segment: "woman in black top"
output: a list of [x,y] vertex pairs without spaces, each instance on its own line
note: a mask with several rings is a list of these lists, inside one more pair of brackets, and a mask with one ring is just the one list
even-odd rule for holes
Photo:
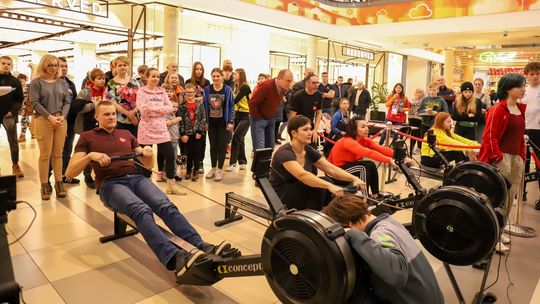
[[476,135],[476,128],[483,117],[481,101],[473,97],[474,89],[473,84],[469,82],[464,82],[461,86],[461,92],[452,106],[451,116],[456,122],[455,129],[455,133],[468,139],[473,140],[477,140]]
[[245,153],[245,136],[250,126],[249,105],[248,103],[251,95],[251,90],[247,83],[246,74],[244,69],[240,68],[235,70],[233,77],[234,83],[235,83],[233,92],[235,105],[234,108],[234,131],[232,139],[230,160],[229,161],[229,166],[224,170],[229,171],[233,171],[238,161],[240,165],[240,170],[246,170],[247,159]]
[[222,171],[225,159],[227,140],[227,132],[233,131],[234,121],[234,98],[232,93],[232,89],[228,86],[224,85],[223,74],[221,68],[214,68],[211,73],[213,84],[204,88],[204,102],[206,113],[208,128],[208,133],[210,145],[210,152],[212,169],[207,173],[206,178],[214,178],[215,181],[220,181],[222,178]]
[[284,204],[288,208],[321,210],[331,199],[333,194],[337,196],[344,194],[342,187],[334,185],[328,177],[318,178],[317,173],[319,169],[339,181],[352,182],[358,185],[363,190],[366,184],[357,177],[330,163],[317,152],[310,144],[313,133],[310,120],[302,115],[297,115],[288,122],[288,133],[292,142],[283,145],[275,152],[272,161],[269,181]]

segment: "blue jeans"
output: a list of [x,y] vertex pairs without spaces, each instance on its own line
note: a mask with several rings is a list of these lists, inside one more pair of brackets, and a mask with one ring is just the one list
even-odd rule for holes
[[275,130],[275,118],[268,120],[263,119],[257,120],[251,117],[250,120],[251,135],[252,137],[253,150],[265,148],[274,148],[275,144],[275,138],[274,134]]
[[103,183],[99,191],[100,199],[107,205],[120,212],[125,214],[135,222],[138,230],[142,235],[149,246],[161,262],[166,265],[180,250],[172,244],[157,225],[153,217],[153,213],[157,214],[171,230],[176,235],[196,247],[200,247],[203,242],[200,236],[176,207],[161,190],[148,179],[141,175],[128,175],[114,178]]

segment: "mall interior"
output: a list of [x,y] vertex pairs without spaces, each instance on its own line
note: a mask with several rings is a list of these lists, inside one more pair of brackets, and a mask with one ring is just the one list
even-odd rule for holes
[[[390,210],[390,219],[404,225],[398,229],[409,231],[407,248],[419,248],[416,258],[398,247],[359,231],[365,242],[355,248],[340,225],[319,212],[299,214],[273,210],[267,186],[251,173],[254,144],[250,130],[244,137],[248,165],[230,166],[230,150],[219,179],[206,176],[214,165],[210,138],[202,150],[204,174],[194,181],[187,177],[174,183],[185,195],[166,195],[206,243],[227,244],[241,252],[241,257],[210,255],[188,261],[186,276],[198,271],[200,276],[208,276],[208,284],[192,284],[164,266],[141,233],[102,244],[99,239],[112,233],[122,221],[85,180],[82,170],[77,171],[78,184],[64,178],[65,194],[42,199],[43,183],[40,172],[43,145],[35,135],[39,113],[24,114],[24,105],[16,120],[18,164],[13,161],[13,147],[7,132],[5,116],[0,134],[0,303],[156,303],[494,303],[540,303],[540,244],[534,230],[540,230],[540,164],[537,156],[540,121],[535,121],[531,137],[516,136],[520,146],[533,150],[528,170],[519,167],[516,195],[506,200],[507,184],[496,183],[490,174],[465,172],[470,180],[486,178],[484,185],[476,187],[466,183],[455,190],[445,168],[438,179],[422,173],[420,162],[425,153],[410,149],[408,155],[420,173],[413,173],[413,182],[399,164],[397,146],[387,162],[374,161],[381,192],[415,198]],[[398,83],[411,103],[420,89],[429,97],[431,84],[443,84],[461,98],[464,83],[481,81],[479,96],[497,96],[508,76],[523,80],[524,93],[539,94],[528,99],[527,111],[537,111],[530,116],[540,119],[540,0],[158,0],[0,0],[0,56],[9,56],[12,64],[8,73],[27,76],[28,85],[41,77],[40,62],[47,54],[65,58],[68,68],[66,77],[74,83],[77,92],[85,88],[90,70],[111,71],[111,62],[123,55],[127,59],[129,76],[138,77],[137,68],[143,65],[165,73],[171,65],[184,80],[192,79],[194,62],[204,64],[204,77],[213,83],[214,68],[222,68],[226,60],[245,71],[246,83],[253,91],[263,73],[274,79],[279,90],[282,69],[291,71],[293,84],[303,80],[309,70],[323,83],[322,72],[331,86],[342,79],[354,92],[360,82],[371,95],[368,112],[377,108],[385,116],[394,112],[387,100]],[[231,192],[266,208],[269,218],[240,209],[243,219],[219,227],[214,224],[228,213],[224,206]],[[386,280],[374,272],[383,265],[409,275],[409,281],[395,283],[392,276]],[[433,233],[434,226],[421,221],[437,208],[449,210],[439,217],[444,228]],[[488,122],[499,126],[502,122],[490,116],[503,99],[510,109],[510,89],[507,102],[503,97],[494,97],[484,114]],[[156,163],[149,181],[165,194],[170,184],[157,181],[164,176]],[[433,278],[429,282],[410,282],[419,256],[426,260],[427,270],[413,279]],[[274,154],[292,140],[289,131],[278,134]],[[502,195],[509,211],[501,216],[491,198]],[[378,247],[373,260],[363,260],[361,247]],[[378,143],[378,129],[389,127],[372,119],[370,132]],[[282,229],[279,220],[297,219],[303,226]],[[193,245],[177,237],[168,241],[178,243],[193,257]],[[156,223],[165,228],[167,238],[173,228],[155,214]],[[430,299],[425,289],[433,285],[441,299]],[[490,164],[481,167],[498,177],[505,175]],[[374,294],[378,301],[370,302],[367,296],[354,300],[354,295]],[[14,181],[6,176],[15,173],[14,164],[23,174]],[[32,121],[27,131],[23,127],[22,116]],[[536,69],[527,74],[526,65],[537,62]],[[385,259],[385,255],[395,256],[398,265]],[[413,184],[428,189],[419,195]],[[411,145],[410,133],[405,132],[406,145]],[[478,153],[480,137],[471,151]],[[153,155],[160,154],[158,145],[153,145]],[[329,173],[317,167],[319,177]],[[454,224],[464,229],[454,234]],[[380,292],[394,294],[389,297],[379,296]],[[329,137],[319,139],[335,145]],[[81,137],[76,133],[73,148]],[[472,215],[472,222],[460,220]],[[435,199],[435,189],[443,196]]]

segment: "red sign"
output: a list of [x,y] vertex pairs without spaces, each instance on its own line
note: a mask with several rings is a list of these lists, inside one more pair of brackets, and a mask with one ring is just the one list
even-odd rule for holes
[[501,76],[510,73],[516,73],[524,75],[524,68],[489,68],[487,75],[496,75]]

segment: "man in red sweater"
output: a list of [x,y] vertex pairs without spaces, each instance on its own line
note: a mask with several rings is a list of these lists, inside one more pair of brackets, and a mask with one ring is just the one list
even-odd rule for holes
[[291,70],[281,70],[276,78],[267,80],[258,85],[249,101],[250,115],[250,126],[253,145],[253,149],[269,148],[273,148],[275,144],[274,132],[275,124],[274,116],[280,104],[283,100],[287,89],[292,85],[293,77]]

